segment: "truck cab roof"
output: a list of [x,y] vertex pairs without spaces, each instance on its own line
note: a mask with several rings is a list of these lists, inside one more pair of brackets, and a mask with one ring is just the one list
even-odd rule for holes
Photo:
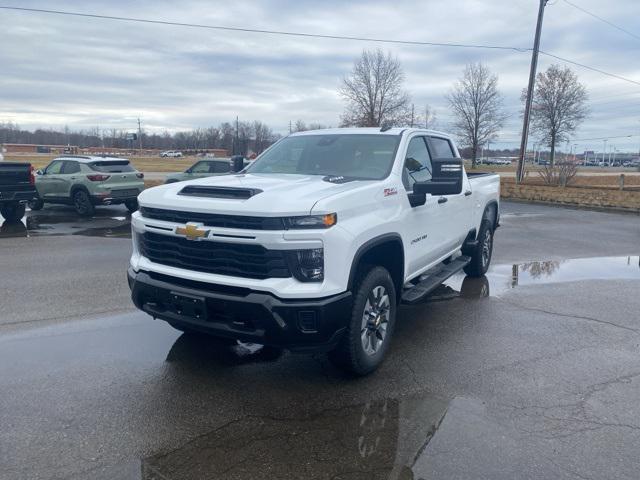
[[452,138],[449,134],[439,131],[427,129],[415,128],[394,127],[389,129],[383,130],[378,127],[350,127],[348,128],[333,128],[314,130],[310,130],[292,133],[288,136],[295,136],[316,135],[320,134],[325,135],[338,135],[361,134],[383,135],[396,136],[404,134],[418,133],[422,133],[426,135],[432,135],[448,139]]

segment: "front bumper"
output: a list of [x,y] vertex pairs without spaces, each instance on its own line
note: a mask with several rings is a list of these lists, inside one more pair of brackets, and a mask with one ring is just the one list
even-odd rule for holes
[[[136,272],[129,267],[128,280],[135,306],[156,318],[216,336],[280,347],[299,352],[326,351],[335,346],[346,328],[351,312],[352,293],[348,292],[321,299],[280,299],[270,294],[249,289],[207,284],[144,271]],[[174,303],[176,295],[182,298],[193,298],[203,302],[205,313],[197,314]]]

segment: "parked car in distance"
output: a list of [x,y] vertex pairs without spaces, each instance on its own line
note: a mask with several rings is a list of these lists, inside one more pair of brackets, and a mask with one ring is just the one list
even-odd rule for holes
[[38,170],[35,180],[35,184],[37,191],[37,198],[28,203],[31,209],[36,210],[43,208],[44,203],[68,204],[73,205],[79,215],[89,216],[94,213],[95,206],[100,205],[125,204],[130,213],[138,209],[137,197],[144,189],[143,173],[139,172],[130,164],[129,160],[121,158],[88,156],[63,156],[54,159],[44,170]]
[[183,156],[182,152],[170,150],[171,151],[164,151],[160,153],[160,157],[167,158],[178,158]]
[[167,175],[165,183],[173,183],[181,181],[194,179],[225,174],[231,172],[229,160],[220,159],[212,160],[205,159],[197,162],[183,172],[175,173]]
[[0,213],[5,220],[9,222],[14,222],[19,220],[24,216],[26,203],[37,196],[34,180],[34,176],[33,167],[28,163],[21,163],[0,161]]
[[364,375],[378,368],[388,350],[400,303],[417,304],[452,275],[462,270],[472,277],[482,277],[490,265],[494,230],[499,224],[500,177],[495,173],[465,173],[463,162],[450,135],[436,131],[408,128],[341,128],[294,133],[275,144],[240,173],[159,186],[146,190],[140,197],[140,210],[131,216],[133,251],[127,275],[134,304],[141,310],[183,331],[305,352],[329,351],[332,361],[354,374]]

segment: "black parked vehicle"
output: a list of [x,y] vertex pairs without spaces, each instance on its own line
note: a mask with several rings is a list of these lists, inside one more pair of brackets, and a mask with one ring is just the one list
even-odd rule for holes
[[20,220],[24,216],[26,204],[37,196],[35,185],[34,174],[32,166],[28,163],[0,162],[0,213],[5,220],[11,222]]

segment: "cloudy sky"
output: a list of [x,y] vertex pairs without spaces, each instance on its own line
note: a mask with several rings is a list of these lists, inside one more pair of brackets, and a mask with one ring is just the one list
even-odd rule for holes
[[[59,128],[65,124],[74,129],[96,127],[134,129],[139,115],[146,130],[176,130],[210,126],[235,118],[266,121],[276,132],[286,133],[290,120],[300,119],[337,126],[343,104],[336,91],[362,49],[382,47],[397,55],[406,71],[406,86],[418,108],[430,103],[437,111],[439,129],[446,130],[451,119],[443,98],[468,61],[482,61],[498,75],[507,113],[512,115],[500,136],[499,147],[517,147],[521,125],[519,93],[527,83],[530,52],[378,44],[367,42],[304,38],[145,24],[0,10],[0,122],[12,121],[25,128]],[[187,0],[176,2],[164,0],[54,1],[20,0],[12,5],[179,22],[337,35],[526,47],[532,46],[537,9],[537,0],[322,1],[288,0],[226,2]],[[551,0],[546,10],[541,49],[548,52],[640,82],[640,41],[587,15],[562,0]],[[621,150],[640,149],[640,86],[577,67],[573,67],[589,90],[592,114],[575,136],[578,149],[602,149],[602,140],[582,140],[596,137],[636,135],[608,141]],[[571,0],[572,2],[640,36],[640,2],[636,0]],[[557,61],[541,55],[539,70]]]

